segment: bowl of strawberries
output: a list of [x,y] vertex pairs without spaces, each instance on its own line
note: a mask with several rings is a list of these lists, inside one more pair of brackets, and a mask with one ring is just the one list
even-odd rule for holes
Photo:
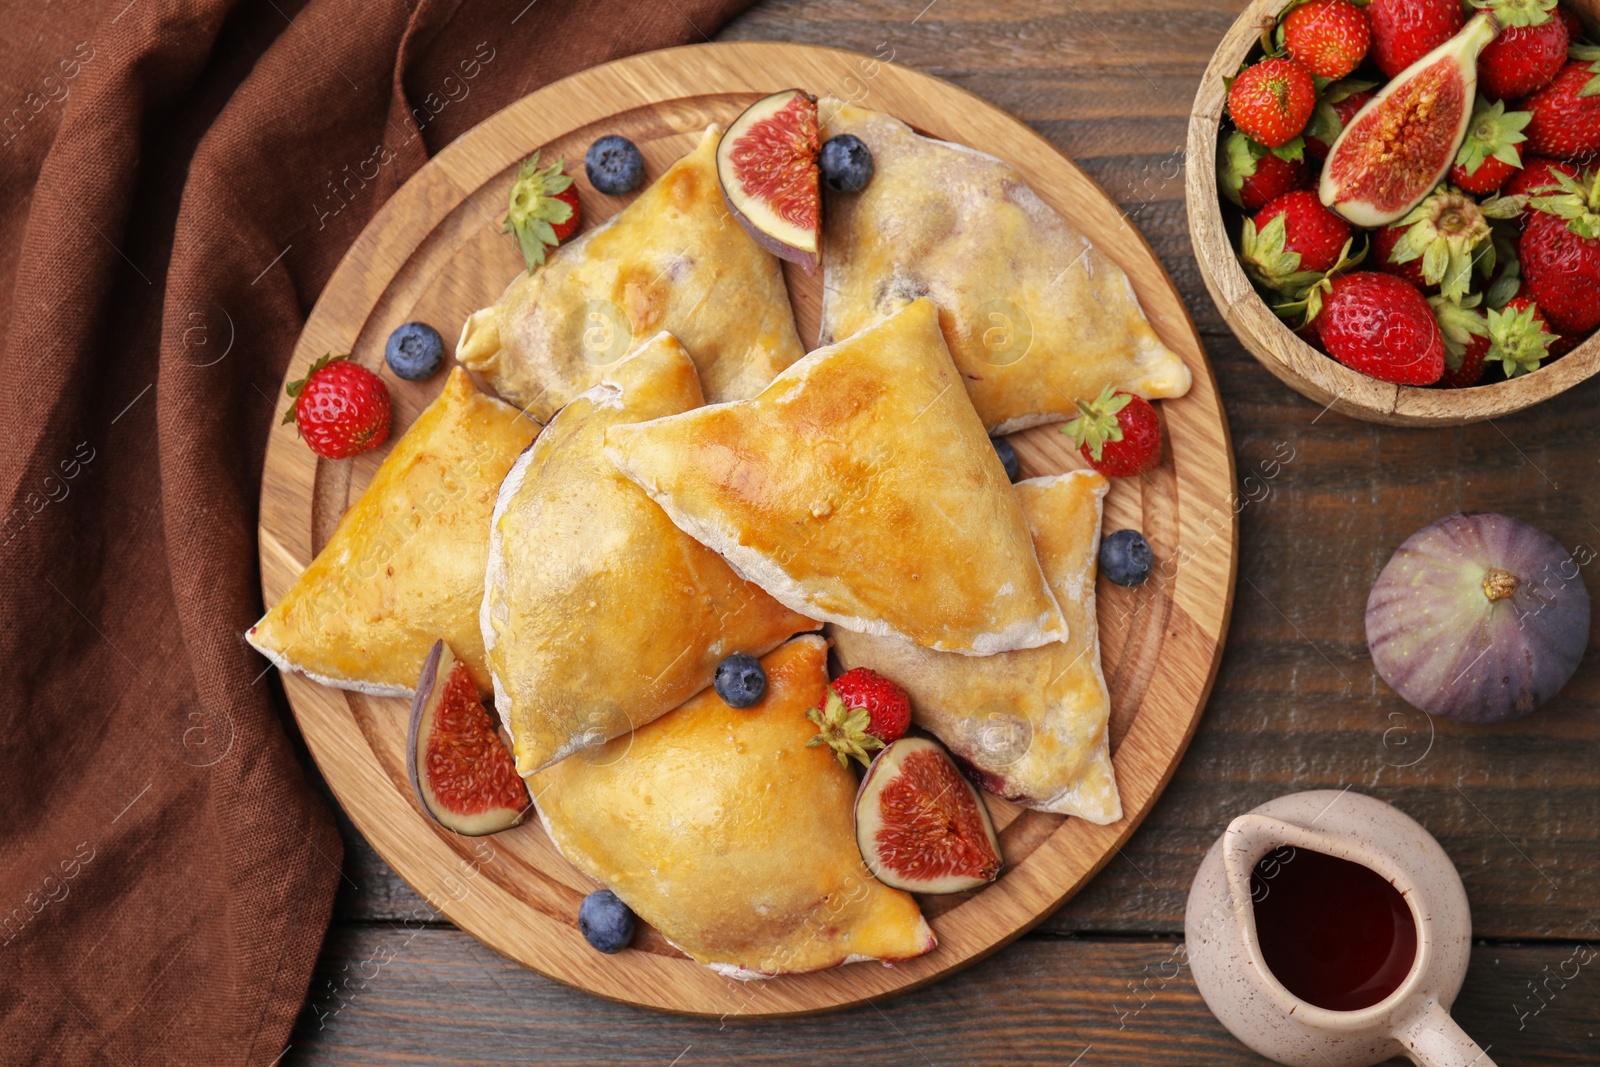
[[1205,72],[1190,119],[1186,194],[1192,242],[1207,287],[1240,341],[1275,375],[1310,399],[1354,417],[1398,425],[1452,425],[1508,414],[1553,396],[1600,370],[1600,113],[1600,0],[1256,0],[1230,29]]

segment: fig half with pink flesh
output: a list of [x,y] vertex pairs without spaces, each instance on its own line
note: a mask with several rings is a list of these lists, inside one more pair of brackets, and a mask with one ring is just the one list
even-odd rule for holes
[[1436,521],[1405,540],[1386,565],[1369,595],[1365,619],[1368,646],[1379,674],[1405,701],[1431,714],[1472,722],[1504,721],[1526,715],[1556,694],[1574,674],[1588,642],[1590,601],[1576,561],[1552,536],[1526,523],[1495,513],[1460,513]]
[[441,825],[461,835],[478,836],[495,833],[519,825],[531,803],[526,785],[516,771],[512,755],[502,739],[495,720],[483,704],[468,669],[442,640],[434,645],[424,665],[412,706],[407,741],[407,762],[413,789],[424,809]]
[[1498,32],[1492,16],[1486,12],[1475,16],[1454,36],[1398,74],[1348,121],[1328,152],[1319,185],[1319,200],[1354,224],[1366,227],[1384,226],[1404,216],[1436,186],[1451,166],[1471,121],[1477,78],[1477,56]]
[[965,891],[994,881],[1003,866],[999,840],[982,797],[938,743],[921,737],[905,737],[886,746],[870,764],[856,797],[856,830],[859,849],[871,873],[888,886],[912,892],[938,894]]
[[718,176],[728,207],[741,226],[767,251],[812,273],[818,265],[821,216],[818,158],[820,142],[816,99],[797,88],[762,97],[743,112],[721,137],[716,156]]

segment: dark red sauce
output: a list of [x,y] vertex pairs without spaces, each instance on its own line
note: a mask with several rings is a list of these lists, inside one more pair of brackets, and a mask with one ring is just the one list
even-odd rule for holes
[[1407,976],[1416,956],[1418,931],[1402,893],[1369,867],[1318,852],[1284,846],[1262,858],[1252,873],[1252,895],[1257,934],[1265,962],[1279,982],[1297,998],[1328,1010],[1353,1011],[1376,1004],[1394,992]]

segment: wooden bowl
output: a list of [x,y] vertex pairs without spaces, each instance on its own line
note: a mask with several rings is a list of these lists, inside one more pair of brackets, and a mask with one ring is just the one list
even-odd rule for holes
[[[1235,22],[1217,49],[1201,81],[1191,113],[1187,143],[1186,203],[1192,244],[1204,282],[1227,323],[1244,346],[1274,375],[1307,398],[1357,419],[1394,425],[1437,426],[1465,424],[1516,412],[1564,391],[1600,371],[1600,333],[1533,373],[1464,390],[1392,385],[1349,369],[1304,342],[1273,313],[1249,281],[1236,255],[1219,197],[1215,164],[1220,123],[1226,98],[1223,76],[1232,75],[1259,41],[1262,24],[1274,19],[1287,0],[1255,0]],[[1566,0],[1592,30],[1600,21],[1600,0]]]

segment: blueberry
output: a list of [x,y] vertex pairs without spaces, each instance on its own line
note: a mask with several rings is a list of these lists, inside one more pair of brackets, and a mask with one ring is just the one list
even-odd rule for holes
[[1137,530],[1123,529],[1113,533],[1103,540],[1099,551],[1099,563],[1101,571],[1110,581],[1123,586],[1136,586],[1147,580],[1151,571],[1153,559],[1151,547],[1145,538]]
[[585,159],[585,171],[591,185],[600,193],[614,196],[626,194],[639,187],[644,177],[644,162],[640,151],[633,142],[619,135],[607,135],[596,140],[588,149]]
[[591,946],[603,953],[614,954],[627,947],[633,938],[635,930],[635,915],[610,889],[602,889],[588,895],[580,905],[579,920],[580,931]]
[[752,707],[760,701],[765,694],[767,683],[766,675],[758,660],[748,654],[740,652],[732,654],[721,661],[714,675],[714,686],[717,693],[730,707],[741,709]]
[[1013,447],[1008,440],[1002,437],[994,437],[991,441],[1000,459],[1010,481],[1014,484],[1020,477],[1020,469],[1019,460]]
[[843,193],[856,193],[865,188],[874,174],[874,162],[870,149],[859,138],[849,134],[842,134],[831,138],[823,144],[818,160],[822,178],[830,189]]
[[423,381],[439,371],[445,357],[444,343],[439,333],[429,325],[418,322],[409,322],[399,327],[390,334],[385,349],[385,358],[391,370],[400,378],[410,381]]

